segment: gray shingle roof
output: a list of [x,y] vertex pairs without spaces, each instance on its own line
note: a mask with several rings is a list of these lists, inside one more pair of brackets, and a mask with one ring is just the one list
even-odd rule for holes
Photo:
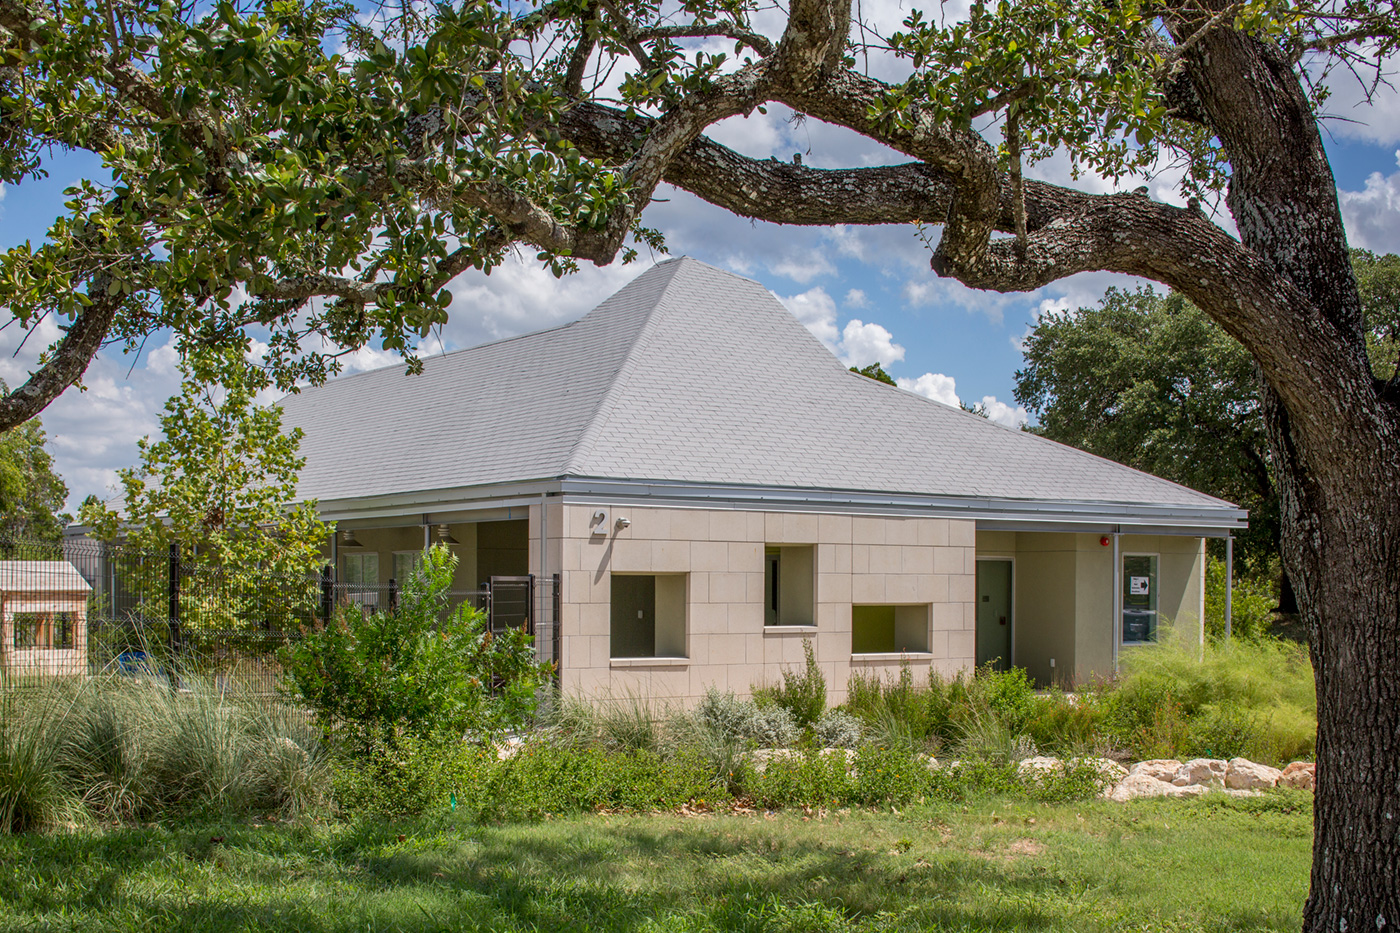
[[349,376],[283,399],[285,425],[305,430],[302,451],[308,458],[298,494],[307,498],[344,499],[565,476],[1038,500],[1079,500],[1208,508],[1226,503],[1170,482],[850,373],[760,284],[682,257],[657,264],[575,323],[429,359],[421,376],[405,376],[399,367]]

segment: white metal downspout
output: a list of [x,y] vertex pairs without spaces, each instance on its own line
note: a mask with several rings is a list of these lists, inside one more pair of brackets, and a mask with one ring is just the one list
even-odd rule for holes
[[1233,536],[1226,536],[1226,571],[1224,630],[1224,636],[1227,643],[1230,641],[1232,633],[1232,601],[1233,579]]
[[1113,595],[1111,600],[1113,615],[1112,624],[1113,668],[1115,677],[1119,671],[1122,616],[1121,600],[1122,596],[1122,577],[1120,533],[1116,531],[1112,532],[1113,573]]

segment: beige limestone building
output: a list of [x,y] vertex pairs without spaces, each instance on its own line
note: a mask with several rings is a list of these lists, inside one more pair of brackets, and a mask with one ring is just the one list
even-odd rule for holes
[[422,376],[406,378],[398,368],[349,376],[283,400],[286,424],[304,429],[301,493],[339,525],[331,560],[338,587],[368,602],[411,572],[424,546],[441,540],[459,557],[456,585],[463,599],[489,597],[494,624],[532,624],[542,656],[557,662],[562,687],[578,694],[694,699],[712,685],[742,693],[801,662],[808,639],[838,701],[851,673],[894,675],[902,665],[951,675],[983,664],[1023,666],[1038,682],[1070,684],[1114,672],[1124,651],[1150,650],[1168,624],[1202,637],[1205,540],[1244,527],[1245,513],[1228,503],[849,372],[761,285],[686,258],[661,262],[574,324],[428,359]]

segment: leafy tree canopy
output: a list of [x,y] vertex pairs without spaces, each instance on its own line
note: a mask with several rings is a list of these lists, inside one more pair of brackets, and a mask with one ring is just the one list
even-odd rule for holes
[[[1148,287],[1130,291],[1110,289],[1098,307],[1042,318],[1024,341],[1025,366],[1016,373],[1015,398],[1039,419],[1034,432],[1237,503],[1250,511],[1250,528],[1240,535],[1242,569],[1264,573],[1279,556],[1280,508],[1255,365],[1248,352],[1206,314],[1178,293],[1160,294]],[[1400,256],[1351,251],[1365,307],[1371,365],[1378,379],[1394,373],[1397,309],[1400,305]]]
[[[60,513],[68,494],[66,485],[53,469],[52,457],[45,448],[46,436],[39,420],[35,419],[0,434],[0,538],[21,539],[51,542],[57,541],[71,517]],[[9,392],[4,382],[0,379],[0,395]]]
[[[125,539],[137,552],[162,554],[177,544],[186,563],[220,577],[225,604],[206,608],[221,618],[199,618],[203,624],[225,627],[235,623],[227,615],[257,614],[259,623],[292,607],[275,605],[283,596],[273,593],[270,581],[300,579],[322,563],[321,547],[332,530],[318,516],[314,500],[293,506],[298,475],[305,459],[297,454],[301,431],[281,432],[281,408],[256,404],[256,394],[267,385],[262,371],[248,364],[236,350],[226,349],[189,357],[182,366],[181,393],[169,401],[160,420],[162,437],[139,440],[140,467],[118,470],[124,493],[120,510],[91,498],[83,503],[79,518],[101,540]],[[145,561],[135,572],[149,574],[165,572],[159,561]],[[159,598],[146,612],[164,614]],[[162,593],[161,587],[143,587],[142,592]],[[256,607],[242,605],[247,599],[266,604]]]
[[879,362],[874,362],[862,368],[854,366],[850,366],[850,371],[862,375],[879,382],[890,385],[896,385],[896,381],[883,368]]

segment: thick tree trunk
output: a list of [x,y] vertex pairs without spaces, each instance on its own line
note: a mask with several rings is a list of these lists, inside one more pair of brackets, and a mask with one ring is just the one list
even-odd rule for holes
[[1306,296],[1295,327],[1281,327],[1257,343],[1286,341],[1288,356],[1268,358],[1266,346],[1250,346],[1265,375],[1264,402],[1279,483],[1284,562],[1308,630],[1317,690],[1318,714],[1314,857],[1304,928],[1311,933],[1383,932],[1400,925],[1400,410],[1381,393],[1365,359],[1359,299],[1350,267],[1335,185],[1311,109],[1292,66],[1266,44],[1223,29],[1205,38],[1196,49],[1192,75],[1208,116],[1229,153],[1233,172],[1227,200],[1245,246],[1268,261]]
[[1311,892],[1306,906],[1304,929],[1313,933],[1348,931],[1388,931],[1400,927],[1400,493],[1400,433],[1392,430],[1380,456],[1369,454],[1334,466],[1334,476],[1316,477],[1303,467],[1289,431],[1287,415],[1272,397],[1268,403],[1274,450],[1285,454],[1279,465],[1283,500],[1283,550],[1309,633],[1318,699],[1317,782]]

